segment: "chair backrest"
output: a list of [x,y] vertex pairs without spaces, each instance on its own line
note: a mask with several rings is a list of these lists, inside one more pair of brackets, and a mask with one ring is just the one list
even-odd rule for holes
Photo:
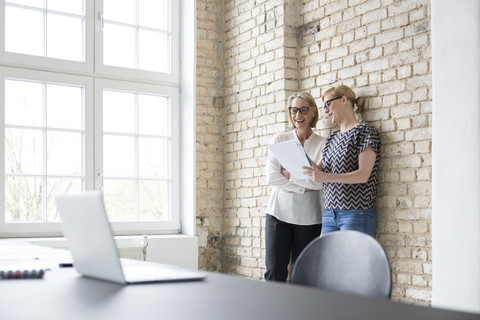
[[366,234],[356,231],[339,231],[329,233],[312,241],[300,254],[292,270],[291,283],[307,285],[320,288],[355,294],[379,297],[389,298],[391,293],[391,269],[386,253],[376,239]]

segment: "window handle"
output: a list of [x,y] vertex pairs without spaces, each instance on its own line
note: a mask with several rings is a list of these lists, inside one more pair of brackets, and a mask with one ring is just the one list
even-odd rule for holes
[[103,32],[104,28],[104,16],[102,12],[98,12],[98,16],[97,14],[98,19],[100,22],[100,31]]
[[99,190],[103,190],[103,172],[99,170],[97,172],[97,186]]

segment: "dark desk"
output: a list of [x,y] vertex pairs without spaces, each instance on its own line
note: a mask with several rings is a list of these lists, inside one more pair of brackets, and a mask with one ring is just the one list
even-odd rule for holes
[[151,284],[122,286],[79,276],[73,268],[48,270],[43,280],[0,280],[0,316],[1,320],[22,319],[49,319],[54,320],[95,319],[110,320],[131,319],[146,320],[150,319],[175,320],[220,319],[224,320],[237,319],[245,320],[258,319],[266,320],[275,319],[358,319],[407,320],[420,319],[425,320],[480,319],[480,315],[461,313],[418,306],[378,299],[347,295],[312,288],[256,281],[227,275],[208,273],[208,277],[205,281],[194,282]]

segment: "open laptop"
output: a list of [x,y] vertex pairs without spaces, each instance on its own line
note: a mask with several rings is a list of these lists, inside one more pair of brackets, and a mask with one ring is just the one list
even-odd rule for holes
[[205,273],[183,269],[173,266],[134,261],[127,264],[128,260],[120,259],[109,221],[104,206],[103,195],[102,191],[88,191],[83,193],[56,196],[57,208],[60,214],[62,228],[72,256],[75,269],[81,274],[85,276],[121,284],[180,281],[200,280],[205,278]]

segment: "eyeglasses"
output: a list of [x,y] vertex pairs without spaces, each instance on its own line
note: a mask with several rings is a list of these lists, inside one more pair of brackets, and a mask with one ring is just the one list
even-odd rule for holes
[[309,112],[310,108],[311,107],[302,107],[298,108],[294,107],[289,107],[289,110],[291,114],[296,114],[299,110],[300,112],[300,113],[305,115],[306,114]]
[[336,97],[326,101],[324,104],[324,108],[325,110],[330,109],[330,108],[332,101],[342,98],[344,96],[338,96],[340,97]]

